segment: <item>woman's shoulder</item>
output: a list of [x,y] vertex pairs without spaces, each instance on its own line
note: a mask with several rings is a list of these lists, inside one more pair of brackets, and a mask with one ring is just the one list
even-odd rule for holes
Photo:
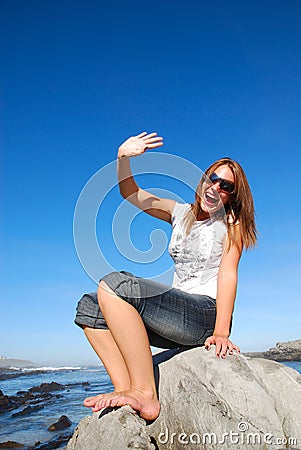
[[172,220],[176,218],[176,219],[180,219],[191,207],[191,204],[189,203],[184,203],[176,202],[174,208],[172,212]]

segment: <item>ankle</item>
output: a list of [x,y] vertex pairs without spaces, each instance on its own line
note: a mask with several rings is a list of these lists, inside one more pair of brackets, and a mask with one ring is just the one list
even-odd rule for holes
[[150,399],[155,399],[157,398],[157,394],[155,389],[153,389],[150,387],[139,387],[131,385],[130,390],[132,390],[138,392],[143,395]]
[[130,385],[121,384],[118,384],[114,385],[114,391],[119,392],[123,392],[130,389]]

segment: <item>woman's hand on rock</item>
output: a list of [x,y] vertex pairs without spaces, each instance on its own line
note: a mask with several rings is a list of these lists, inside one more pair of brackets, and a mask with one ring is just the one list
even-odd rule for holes
[[159,147],[163,145],[163,138],[158,136],[157,137],[157,133],[151,133],[143,132],[136,136],[131,137],[121,144],[118,150],[118,159],[124,157],[128,157],[137,156],[143,153],[148,149],[151,149]]
[[231,342],[228,338],[228,337],[217,335],[212,335],[207,338],[204,344],[206,349],[210,351],[211,345],[215,345],[215,353],[217,357],[225,358],[227,354],[232,355],[234,350],[238,353],[240,353],[240,350],[238,346]]

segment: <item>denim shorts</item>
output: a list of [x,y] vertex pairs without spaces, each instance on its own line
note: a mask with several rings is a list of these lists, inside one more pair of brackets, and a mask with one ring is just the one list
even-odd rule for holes
[[[208,296],[196,294],[191,294],[164,284],[148,279],[135,276],[128,272],[112,272],[101,279],[121,298],[133,306],[139,313],[144,323],[151,345],[162,348],[175,348],[181,346],[195,346],[202,345],[208,336],[212,335],[214,329],[216,316],[216,303],[214,299]],[[84,294],[77,306],[75,323],[81,327],[87,327],[99,329],[108,329],[107,325],[98,304],[96,292],[88,294]]]

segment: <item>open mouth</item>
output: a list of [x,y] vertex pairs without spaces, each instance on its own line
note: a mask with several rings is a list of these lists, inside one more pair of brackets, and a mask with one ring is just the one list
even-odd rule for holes
[[212,207],[215,206],[219,203],[219,196],[216,196],[208,192],[206,192],[204,197],[207,204]]

